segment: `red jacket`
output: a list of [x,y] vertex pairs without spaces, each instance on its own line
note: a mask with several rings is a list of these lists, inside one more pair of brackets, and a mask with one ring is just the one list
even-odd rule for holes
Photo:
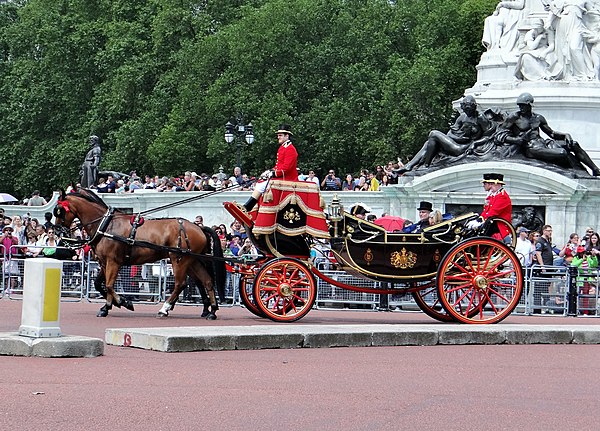
[[291,141],[287,141],[278,147],[277,160],[274,169],[274,177],[280,179],[288,181],[298,181],[297,162],[298,154],[294,146]]
[[[512,219],[512,202],[507,192],[502,188],[495,194],[487,197],[481,215],[484,220],[494,216],[499,217],[511,223]],[[509,234],[508,228],[503,224],[498,226],[502,238]]]

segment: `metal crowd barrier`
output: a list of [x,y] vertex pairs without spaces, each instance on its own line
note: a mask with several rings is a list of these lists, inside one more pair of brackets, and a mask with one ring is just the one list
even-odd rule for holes
[[[527,315],[540,314],[591,316],[600,316],[599,302],[600,270],[594,269],[578,272],[563,266],[553,266],[542,269],[538,264],[524,269],[524,292],[514,313]],[[116,291],[137,303],[156,304],[165,300],[173,289],[174,279],[171,266],[166,259],[150,264],[125,266],[121,268],[115,285]],[[410,294],[384,295],[354,292],[333,286],[317,277],[317,290],[316,307],[323,309],[357,309],[372,310],[381,309],[420,310]],[[100,266],[96,261],[75,259],[62,259],[61,297],[63,301],[82,301],[99,302],[103,300],[93,286]],[[2,262],[2,276],[0,298],[18,300],[22,298],[24,266],[25,260],[33,258],[24,252],[25,246],[14,246],[7,252],[0,244],[0,258]],[[332,278],[348,284],[369,287],[377,286],[378,282],[353,276],[343,271],[334,270],[327,259],[315,259],[315,264],[320,271]],[[239,305],[239,274],[227,272],[225,306]],[[189,282],[187,287],[180,296],[179,303],[183,305],[203,305],[199,289],[193,282]],[[68,248],[56,246],[57,251],[64,251],[67,256]]]
[[544,314],[546,313],[567,315],[567,295],[570,278],[568,268],[564,266],[545,266],[544,268],[536,264],[526,269],[526,284],[524,293],[525,305],[525,314]]

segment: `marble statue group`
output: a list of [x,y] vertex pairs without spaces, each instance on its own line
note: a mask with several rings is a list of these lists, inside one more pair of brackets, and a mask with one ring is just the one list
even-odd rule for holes
[[[585,81],[600,80],[600,0],[552,0],[548,2],[539,2],[531,0],[504,0],[499,2],[495,12],[485,20],[482,42],[488,52],[498,51],[517,57],[517,65],[514,72],[515,78],[525,81],[553,80],[564,81]],[[534,10],[539,5],[543,5],[543,10]]]

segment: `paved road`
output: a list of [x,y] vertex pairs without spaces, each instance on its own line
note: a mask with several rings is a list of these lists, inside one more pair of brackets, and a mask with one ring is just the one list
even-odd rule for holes
[[[488,429],[501,430],[597,430],[600,417],[597,403],[600,380],[597,365],[600,346],[580,345],[503,345],[499,346],[446,346],[273,350],[178,353],[169,354],[106,345],[104,357],[80,359],[63,359],[0,357],[1,430],[103,430],[107,429],[148,430],[194,430],[198,429],[231,430],[410,430],[421,429],[474,430]],[[106,320],[94,317],[99,304],[62,303],[61,326],[65,334],[103,337],[105,327],[127,327],[271,324],[238,307],[221,310],[219,321],[209,322],[196,318],[199,309],[179,306],[168,320],[154,319],[158,306],[140,306],[135,313],[116,310]],[[396,323],[409,325],[434,322],[420,313],[376,313],[313,310],[301,323],[308,324]],[[0,303],[0,331],[16,331],[20,323],[20,303],[3,299]],[[600,324],[600,319],[512,316],[505,322],[532,324]]]

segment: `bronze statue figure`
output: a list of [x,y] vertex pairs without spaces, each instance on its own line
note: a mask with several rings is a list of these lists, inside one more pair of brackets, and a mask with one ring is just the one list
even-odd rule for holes
[[[572,140],[571,134],[555,131],[551,128],[543,115],[532,112],[532,106],[534,99],[530,93],[523,93],[517,99],[518,111],[508,116],[496,134],[496,142],[521,146],[526,157],[540,160],[571,168],[578,168],[582,165],[587,166],[591,171],[593,176],[600,176],[600,170],[577,142]],[[540,129],[544,133],[552,139],[545,139],[540,136]]]
[[477,102],[473,96],[469,95],[464,97],[460,104],[463,111],[450,129],[447,134],[434,130],[430,132],[428,139],[418,153],[403,167],[396,171],[400,174],[413,170],[416,167],[423,165],[428,168],[435,156],[442,154],[453,156],[459,156],[472,149],[478,140],[483,137],[485,132],[489,126],[489,122],[486,117],[477,112]]
[[85,157],[84,162],[81,167],[80,176],[81,187],[88,188],[96,184],[98,176],[98,169],[101,159],[100,137],[93,135],[89,137],[90,148]]
[[[418,175],[434,170],[466,163],[501,160],[510,160],[551,170],[569,177],[586,177],[593,176],[600,177],[600,169],[578,143],[572,139],[570,134],[553,130],[543,115],[533,112],[532,107],[534,99],[530,93],[522,93],[517,100],[519,110],[509,115],[492,108],[488,109],[482,114],[477,112],[475,99],[469,95],[462,100],[461,105],[463,112],[446,135],[436,130],[430,132],[428,140],[414,157],[402,168],[394,170],[400,175],[413,171]],[[542,132],[550,138],[541,137]]]

